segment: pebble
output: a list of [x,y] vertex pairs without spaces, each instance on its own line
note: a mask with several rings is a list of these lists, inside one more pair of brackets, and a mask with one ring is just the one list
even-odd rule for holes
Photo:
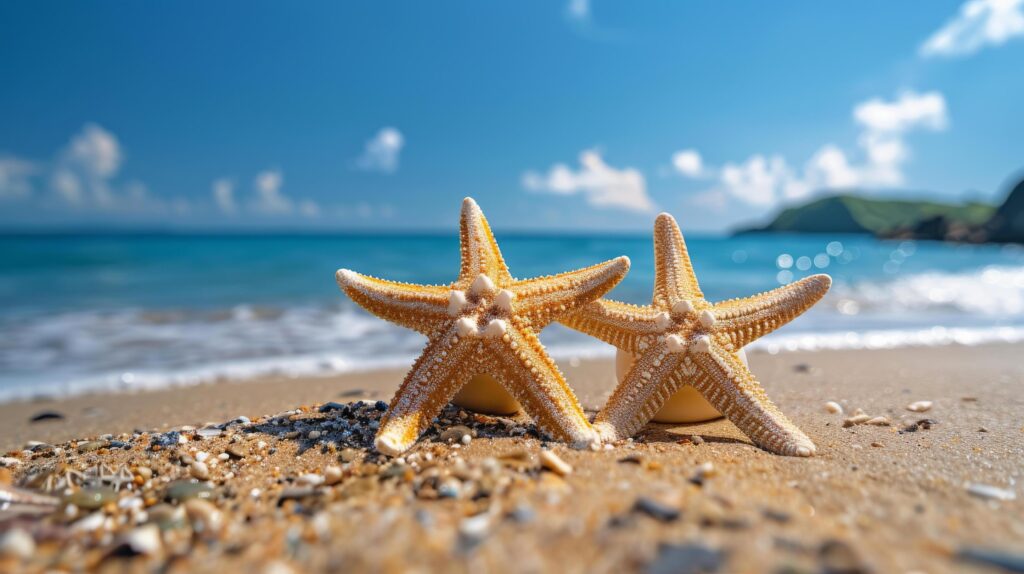
[[203,439],[207,439],[214,438],[219,436],[224,433],[221,429],[213,427],[214,428],[206,428],[200,429],[195,433]]
[[693,543],[675,544],[663,543],[659,545],[657,557],[646,567],[646,574],[704,574],[718,572],[721,568],[725,560],[725,554],[719,550],[705,546],[699,543]]
[[877,416],[865,421],[865,424],[877,426],[889,426],[890,422],[887,417],[883,416]]
[[818,556],[823,572],[829,574],[865,574],[870,571],[861,561],[854,550],[847,543],[837,540],[828,540],[821,545],[818,552]]
[[66,417],[62,413],[55,411],[42,411],[32,416],[29,420],[31,423],[35,423],[45,421],[58,420],[62,420]]
[[316,440],[320,438],[322,433],[318,430],[312,430],[307,434],[307,438],[311,440]]
[[439,437],[441,442],[450,443],[459,443],[468,444],[468,441],[465,441],[465,437],[472,439],[472,430],[463,425],[457,425],[444,430]]
[[463,519],[459,524],[458,530],[459,534],[459,547],[463,552],[471,550],[486,538],[489,532],[491,524],[491,515],[485,512],[469,518]]
[[196,452],[194,459],[199,462],[205,463],[209,459],[210,455],[209,453],[204,451]]
[[103,512],[94,512],[72,524],[71,529],[72,532],[93,532],[100,529],[106,521],[106,518]]
[[642,496],[636,499],[633,508],[634,512],[638,512],[644,514],[661,522],[672,522],[679,518],[681,513],[679,509],[662,503],[648,497]]
[[15,558],[26,560],[32,557],[35,551],[35,544],[32,536],[20,528],[13,528],[0,535],[0,557]]
[[906,410],[914,412],[925,412],[931,409],[933,405],[932,401],[921,400],[923,401],[916,401],[906,406]]
[[969,561],[994,566],[1009,572],[1024,572],[1024,554],[1020,554],[984,548],[974,547],[969,546],[959,550],[956,555],[959,560]]
[[21,464],[21,461],[18,459],[10,457],[0,457],[0,468],[12,468]]
[[220,529],[222,522],[222,514],[215,506],[206,500],[198,499],[190,499],[184,503],[185,512],[192,523],[193,530],[198,533],[207,537],[217,534]]
[[844,412],[842,406],[838,403],[834,401],[829,401],[825,403],[825,408],[827,412],[834,414],[841,414]]
[[196,460],[190,464],[190,474],[194,477],[200,480],[208,480],[210,477],[209,467],[203,462]]
[[453,477],[447,477],[441,481],[437,488],[437,493],[440,498],[458,498],[461,488],[461,482],[457,479]]
[[967,483],[966,490],[970,494],[981,498],[1004,501],[1011,501],[1016,499],[1016,495],[1015,491],[981,483]]
[[79,453],[83,453],[92,452],[104,447],[108,446],[108,441],[89,441],[82,443],[78,444],[77,449]]
[[128,546],[132,551],[138,554],[149,556],[158,555],[161,551],[163,545],[159,525],[150,523],[136,528],[129,532],[124,538],[124,544]]
[[184,527],[186,524],[186,517],[184,509],[179,506],[174,506],[162,503],[152,507],[147,510],[148,522],[157,526],[162,530],[172,530]]
[[540,463],[544,468],[553,472],[560,476],[567,476],[573,472],[573,467],[566,462],[552,451],[543,448],[539,455]]
[[341,410],[345,409],[345,405],[335,402],[329,402],[320,406],[318,410],[321,413],[327,413],[332,411]]
[[296,485],[315,487],[325,483],[325,477],[321,475],[313,473],[307,473],[296,478]]
[[339,453],[339,457],[342,462],[351,462],[356,459],[359,455],[359,451],[355,449],[351,448],[345,448]]
[[213,489],[209,484],[205,483],[188,480],[179,480],[169,484],[165,494],[168,499],[180,502],[195,498],[202,499],[207,499],[212,497]]
[[862,414],[856,414],[844,420],[843,427],[850,427],[856,425],[865,423],[873,418],[869,415],[861,413]]
[[224,451],[228,456],[235,459],[241,459],[245,458],[248,454],[245,449],[238,445],[231,445]]
[[66,502],[81,509],[90,510],[99,509],[108,503],[118,500],[118,495],[113,489],[106,487],[87,487],[77,490],[66,497]]
[[324,483],[329,486],[337,484],[341,482],[343,478],[343,472],[341,468],[331,464],[324,469]]
[[713,477],[716,473],[713,464],[710,462],[705,462],[697,466],[693,476],[689,480],[695,485],[702,486],[707,479]]
[[691,443],[695,445],[699,445],[704,444],[705,441],[702,436],[698,435],[691,435],[690,439]]

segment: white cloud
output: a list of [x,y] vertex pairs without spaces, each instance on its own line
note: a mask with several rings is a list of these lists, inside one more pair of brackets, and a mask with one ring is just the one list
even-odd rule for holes
[[920,47],[919,52],[923,57],[949,57],[970,55],[988,46],[999,46],[1015,36],[1024,35],[1024,0],[969,0],[962,5],[958,14],[930,36]]
[[283,175],[280,170],[267,170],[257,174],[254,183],[256,195],[255,209],[262,212],[276,214],[286,214],[293,212],[293,203],[289,198],[282,194],[280,190],[283,184]]
[[546,175],[533,171],[528,171],[523,175],[522,184],[527,190],[565,195],[582,194],[590,205],[601,208],[620,208],[640,212],[650,212],[654,210],[654,205],[646,191],[646,183],[643,175],[634,168],[617,169],[607,165],[597,150],[586,150],[580,153],[580,169],[575,171],[563,164],[554,165]]
[[[780,202],[804,199],[816,190],[861,188],[872,189],[897,186],[904,184],[903,165],[911,155],[905,141],[906,133],[917,130],[940,131],[948,126],[947,108],[943,97],[939,92],[918,93],[907,91],[890,101],[875,98],[858,104],[853,111],[853,119],[862,128],[857,143],[863,154],[863,162],[852,163],[841,148],[834,144],[827,144],[818,149],[804,164],[802,169],[793,168],[781,155],[756,154],[741,163],[728,162],[717,170],[717,186],[695,196],[693,202],[710,207],[724,207],[729,197],[751,205],[768,207]],[[677,155],[672,159],[676,169],[682,172],[676,160]],[[683,166],[692,169],[692,161]]]
[[220,178],[213,181],[211,188],[211,193],[216,204],[221,211],[227,214],[233,214],[237,212],[237,206],[234,196],[235,183],[231,180],[226,178]]
[[676,152],[672,157],[672,164],[675,170],[686,177],[695,178],[701,177],[705,175],[702,158],[700,154],[697,150],[689,149]]
[[0,200],[22,198],[29,196],[33,192],[30,177],[37,173],[38,169],[34,163],[11,156],[0,156]]
[[81,131],[73,137],[60,154],[54,172],[51,176],[51,185],[60,196],[70,203],[81,204],[89,200],[102,207],[113,207],[116,199],[109,182],[117,174],[123,160],[123,155],[119,141],[113,134],[96,124],[91,123],[85,125]]
[[405,144],[404,137],[400,131],[392,127],[384,127],[375,136],[366,143],[363,155],[356,160],[356,165],[359,169],[391,173],[397,170],[399,163],[399,155]]

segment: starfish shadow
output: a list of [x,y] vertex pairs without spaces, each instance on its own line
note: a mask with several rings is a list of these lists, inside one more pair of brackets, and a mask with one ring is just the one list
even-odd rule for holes
[[698,436],[705,442],[711,443],[755,445],[741,433],[742,432],[726,419],[721,418],[715,420],[696,423],[677,424],[659,423],[649,422],[636,436],[645,442],[676,443],[689,439],[689,437]]

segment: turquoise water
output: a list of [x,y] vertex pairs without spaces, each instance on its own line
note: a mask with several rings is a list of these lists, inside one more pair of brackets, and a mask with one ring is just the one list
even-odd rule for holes
[[[87,235],[73,236],[0,237],[0,399],[106,388],[155,387],[277,372],[300,374],[350,370],[403,363],[415,355],[424,341],[420,336],[366,315],[338,291],[333,272],[340,266],[397,281],[450,283],[459,267],[456,236],[203,236]],[[830,273],[836,281],[832,292],[814,310],[757,344],[767,350],[948,344],[1020,339],[1024,334],[1024,250],[1017,247],[951,245],[926,242],[889,242],[858,236],[747,236],[736,238],[690,237],[687,241],[705,294],[713,300],[749,295],[816,272]],[[626,254],[632,260],[632,271],[611,295],[616,299],[648,303],[654,276],[650,236],[528,236],[497,233],[506,259],[515,277],[556,273]],[[555,325],[541,335],[557,358],[610,354],[609,347]]]

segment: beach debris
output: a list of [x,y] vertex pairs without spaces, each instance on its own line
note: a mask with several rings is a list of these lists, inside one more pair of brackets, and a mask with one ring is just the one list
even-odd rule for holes
[[26,560],[32,557],[35,552],[36,546],[33,537],[23,529],[15,527],[8,530],[0,535],[0,557]]
[[891,424],[888,418],[884,416],[875,416],[864,422],[864,424],[876,426],[888,426]]
[[641,496],[635,500],[633,507],[633,511],[646,515],[661,522],[671,522],[676,520],[680,517],[681,512],[678,508],[671,506],[649,497]]
[[56,411],[42,411],[30,417],[29,422],[32,423],[61,420],[65,419],[65,415]]
[[956,552],[956,557],[960,560],[993,566],[1009,572],[1024,573],[1024,554],[979,547],[968,546],[960,549]]
[[648,574],[708,574],[719,572],[725,561],[726,555],[721,551],[699,543],[691,543],[677,544],[661,543],[658,548],[657,556],[647,567],[645,571]]
[[573,467],[552,451],[547,449],[542,449],[539,454],[539,459],[542,467],[560,476],[567,476],[573,472]]
[[916,401],[907,405],[906,410],[914,412],[925,412],[931,409],[933,405],[933,401],[922,400],[920,401]]
[[818,548],[818,558],[823,573],[830,574],[866,574],[871,570],[866,567],[852,547],[845,542],[838,540],[827,540]]
[[968,493],[976,497],[993,500],[1006,501],[1011,501],[1016,499],[1016,494],[1014,490],[1006,489],[987,484],[968,482],[965,486]]
[[838,403],[834,401],[829,401],[825,403],[825,409],[828,413],[835,414],[842,414],[844,411],[843,407]]

